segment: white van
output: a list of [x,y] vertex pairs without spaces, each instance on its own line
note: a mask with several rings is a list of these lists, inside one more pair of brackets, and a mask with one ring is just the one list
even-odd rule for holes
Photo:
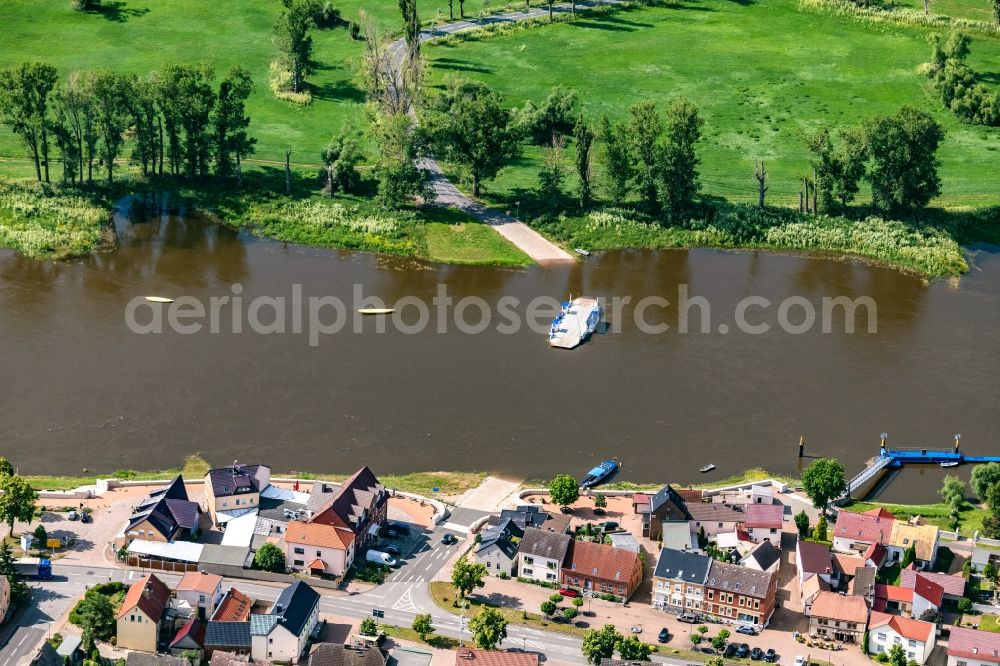
[[397,565],[398,561],[393,557],[387,553],[371,549],[366,552],[366,561],[387,566],[393,567]]

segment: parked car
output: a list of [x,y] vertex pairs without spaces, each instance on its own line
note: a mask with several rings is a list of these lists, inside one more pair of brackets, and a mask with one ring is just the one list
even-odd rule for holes
[[392,539],[396,539],[400,537],[400,533],[395,530],[390,528],[387,528],[382,531],[382,535],[386,538]]
[[409,536],[412,532],[410,525],[404,522],[395,520],[387,521],[388,528],[395,531],[399,534]]
[[750,653],[750,649],[748,644],[743,643],[738,646],[736,653],[736,658],[744,658],[748,657]]
[[737,633],[749,635],[757,635],[758,631],[756,629],[753,625],[740,625],[736,630]]
[[571,507],[565,506],[561,506],[560,508],[560,512],[564,514],[570,515],[573,514],[573,510]]
[[670,634],[667,628],[665,627],[661,629],[658,635],[658,642],[662,644],[668,642],[670,638]]
[[457,542],[457,538],[453,534],[449,533],[445,533],[440,542],[446,545],[450,545]]
[[755,661],[763,659],[764,652],[758,647],[753,647],[750,653],[750,658]]
[[618,522],[612,521],[607,521],[605,522],[599,523],[597,527],[603,531],[607,532],[619,529],[620,526]]
[[400,548],[392,545],[388,545],[381,548],[383,552],[385,552],[393,556],[398,558],[401,554]]
[[593,514],[596,516],[605,516],[607,512],[604,508],[597,507],[593,509]]
[[395,567],[398,563],[398,561],[386,552],[374,550],[368,550],[366,553],[366,561],[377,564],[384,565],[391,567]]
[[79,519],[79,515],[77,511],[75,510],[70,510],[67,515],[67,519],[71,521],[75,521]]
[[678,617],[678,621],[691,624],[696,624],[700,622],[701,618],[700,616],[692,613],[683,613]]
[[641,626],[637,625],[634,625],[630,627],[630,632],[633,634],[638,634],[642,633],[643,630]]
[[777,660],[777,656],[775,651],[773,648],[769,648],[765,653],[764,657],[764,661],[768,663],[773,663]]
[[805,666],[805,657],[801,655],[797,655],[794,661],[794,666]]
[[734,643],[730,643],[726,646],[723,657],[728,658],[733,658],[736,654],[738,649],[738,645]]
[[572,598],[579,597],[580,593],[576,590],[569,588],[560,588],[558,592],[561,595],[565,597]]
[[82,523],[92,523],[93,519],[91,513],[87,512],[80,513],[80,519]]

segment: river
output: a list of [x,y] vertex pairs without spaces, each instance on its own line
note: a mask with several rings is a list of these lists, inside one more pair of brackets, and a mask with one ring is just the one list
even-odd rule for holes
[[[1000,419],[1000,256],[992,247],[975,251],[973,271],[959,281],[927,283],[917,277],[857,262],[762,253],[697,250],[607,252],[570,267],[511,269],[445,266],[366,254],[298,247],[256,238],[200,220],[166,215],[137,223],[116,215],[120,249],[68,262],[40,262],[0,249],[0,375],[3,379],[0,448],[24,473],[73,473],[176,466],[186,454],[200,452],[213,463],[263,461],[282,471],[349,472],[364,463],[383,473],[422,470],[481,470],[535,479],[562,472],[580,474],[601,457],[616,456],[623,462],[622,479],[646,482],[702,480],[697,468],[713,462],[717,479],[753,466],[794,475],[812,454],[837,457],[854,473],[875,453],[882,430],[896,446],[949,446],[958,431],[965,451],[997,453]],[[544,334],[522,327],[514,333],[499,332],[495,321],[481,334],[435,330],[376,333],[374,317],[365,318],[359,335],[347,328],[310,344],[308,332],[278,334],[236,333],[224,321],[219,332],[134,334],[125,323],[128,301],[142,295],[190,296],[207,303],[212,296],[233,295],[235,282],[246,302],[261,296],[290,297],[299,284],[305,297],[335,296],[349,303],[355,285],[392,303],[409,295],[429,304],[443,284],[451,297],[479,296],[491,304],[504,295],[526,302],[540,295],[632,296],[632,302],[611,318],[622,330],[601,332],[575,351],[549,349]],[[823,297],[870,296],[877,304],[877,333],[868,333],[862,316],[855,334],[843,333],[843,321],[795,335],[779,330],[773,307],[748,310],[748,319],[774,324],[768,333],[718,332],[719,323],[732,322],[740,299],[760,295],[775,304],[795,295],[818,305]],[[661,295],[676,303],[679,283],[711,304],[710,332],[680,334],[675,310],[653,307],[645,311],[649,322],[671,324],[670,332],[654,335],[638,330],[633,307],[644,296]],[[906,470],[881,496],[888,501],[932,501],[943,474],[935,470]],[[807,458],[796,458],[798,436],[805,435]],[[413,324],[417,310],[402,309],[401,320]]]

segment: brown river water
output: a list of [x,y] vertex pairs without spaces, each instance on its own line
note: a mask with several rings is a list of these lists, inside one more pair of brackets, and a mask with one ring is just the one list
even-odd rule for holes
[[[215,464],[263,460],[278,470],[348,472],[365,463],[382,473],[428,470],[482,470],[525,478],[584,472],[597,460],[615,455],[624,463],[620,479],[650,482],[721,478],[753,466],[793,475],[811,455],[836,456],[854,473],[876,452],[880,431],[898,446],[949,446],[957,431],[967,452],[997,453],[1000,449],[1000,258],[994,247],[973,252],[974,270],[958,282],[934,282],[858,262],[770,254],[693,250],[604,252],[570,267],[513,269],[443,266],[366,254],[298,247],[252,237],[201,220],[166,215],[135,224],[122,214],[116,218],[120,249],[69,262],[40,262],[0,249],[0,451],[26,473],[108,472],[120,468],[151,469],[177,465],[186,454],[200,452]],[[632,302],[610,318],[621,331],[600,331],[575,351],[549,349],[545,334],[523,326],[511,333],[497,331],[498,316],[483,333],[438,332],[434,325],[411,335],[389,325],[385,333],[375,332],[376,317],[357,318],[361,334],[347,327],[312,344],[307,333],[233,333],[226,306],[218,332],[136,334],[125,324],[128,301],[145,295],[190,296],[203,301],[233,294],[237,282],[246,301],[262,296],[290,298],[299,284],[304,297],[336,296],[351,306],[354,285],[391,303],[409,295],[429,304],[442,284],[453,299],[477,295],[490,304],[507,295],[525,303],[538,296],[632,296]],[[772,322],[772,331],[757,335],[736,331],[734,311],[747,296],[761,296],[776,304],[794,295],[819,305],[823,297],[870,296],[877,304],[877,333],[869,334],[863,315],[854,334],[845,333],[841,316],[825,334],[818,324],[802,335],[779,330],[776,306],[752,310],[754,322]],[[678,333],[675,309],[648,308],[647,320],[672,326],[666,334],[652,335],[637,329],[632,304],[652,294],[677,302],[679,284],[710,302],[710,332]],[[907,469],[884,491],[883,500],[932,501],[944,473],[938,469]],[[798,436],[805,435],[807,458],[796,458]],[[400,309],[402,322],[418,320],[415,309]],[[709,476],[697,472],[706,462],[718,466]],[[464,320],[478,321],[478,309],[468,308]]]

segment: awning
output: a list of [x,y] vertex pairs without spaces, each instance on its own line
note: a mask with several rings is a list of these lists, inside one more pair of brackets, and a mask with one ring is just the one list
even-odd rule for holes
[[317,558],[310,563],[308,567],[311,570],[326,570],[328,565],[322,560]]
[[381,527],[377,524],[373,523],[367,530],[369,536],[377,536]]

